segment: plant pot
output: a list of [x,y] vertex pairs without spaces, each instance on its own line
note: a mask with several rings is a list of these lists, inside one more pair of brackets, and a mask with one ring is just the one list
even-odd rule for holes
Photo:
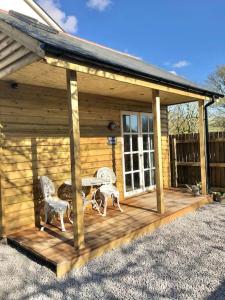
[[213,194],[213,201],[218,202],[220,202],[225,201],[225,196],[221,195]]

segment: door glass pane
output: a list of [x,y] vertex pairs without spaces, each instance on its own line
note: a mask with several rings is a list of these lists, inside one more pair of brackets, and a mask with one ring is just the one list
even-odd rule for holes
[[138,132],[138,119],[137,115],[131,115],[131,132]]
[[152,169],[151,172],[151,185],[155,185],[155,169]]
[[149,116],[149,132],[153,132],[153,117],[151,116]]
[[142,115],[142,132],[148,132],[148,117],[146,115]]
[[149,135],[145,134],[143,136],[143,150],[148,150],[149,149],[148,140],[148,136]]
[[145,169],[150,167],[149,164],[149,153],[147,152],[148,153],[144,153],[144,167]]
[[150,147],[151,150],[154,150],[154,139],[153,135],[149,135]]
[[144,171],[145,184],[145,188],[146,187],[150,186],[150,171],[148,170],[146,171]]
[[125,154],[125,172],[127,172],[131,171],[131,159],[130,154]]
[[[143,187],[147,187],[155,185],[155,178],[154,145],[153,122],[153,118],[148,114],[141,113],[139,114],[133,113],[129,114],[123,116],[123,121],[124,143],[124,161],[125,183],[125,188],[126,192],[131,192],[139,190]],[[138,142],[142,141],[143,145],[141,146]],[[143,155],[143,159],[140,159],[141,155]],[[142,126],[139,129],[139,123]]]
[[134,178],[134,189],[139,189],[140,187],[140,177],[139,173],[140,172],[136,173],[133,174]]
[[131,174],[126,174],[125,176],[126,186],[126,190],[127,192],[132,191],[132,181]]
[[138,135],[132,135],[132,151],[138,151]]
[[131,151],[130,148],[130,135],[124,135],[124,152],[130,152]]
[[151,167],[155,167],[154,154],[154,152],[152,152],[151,151],[150,156]]
[[130,132],[130,116],[128,115],[123,115],[123,131],[126,132]]
[[133,170],[139,170],[139,154],[133,154]]

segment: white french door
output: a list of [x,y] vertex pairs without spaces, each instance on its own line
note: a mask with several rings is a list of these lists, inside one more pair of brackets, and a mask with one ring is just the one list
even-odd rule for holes
[[124,112],[122,114],[122,136],[123,166],[124,184],[124,188],[125,196],[130,196],[146,191],[155,185],[155,172],[154,155],[153,132],[153,119],[152,114],[148,113]]

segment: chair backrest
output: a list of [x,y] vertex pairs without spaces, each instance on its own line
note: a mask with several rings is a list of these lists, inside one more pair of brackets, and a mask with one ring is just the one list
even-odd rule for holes
[[42,192],[44,199],[47,200],[51,198],[51,196],[55,194],[55,188],[54,184],[50,178],[46,176],[40,176],[39,178]]
[[115,184],[116,182],[116,176],[112,169],[111,169],[107,167],[102,167],[104,168],[100,168],[97,172],[97,178],[102,180],[110,184]]

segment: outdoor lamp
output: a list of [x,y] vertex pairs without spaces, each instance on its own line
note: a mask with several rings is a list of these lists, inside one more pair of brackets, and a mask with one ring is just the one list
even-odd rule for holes
[[113,121],[111,121],[108,125],[108,129],[112,131],[113,131],[118,127],[116,123]]

